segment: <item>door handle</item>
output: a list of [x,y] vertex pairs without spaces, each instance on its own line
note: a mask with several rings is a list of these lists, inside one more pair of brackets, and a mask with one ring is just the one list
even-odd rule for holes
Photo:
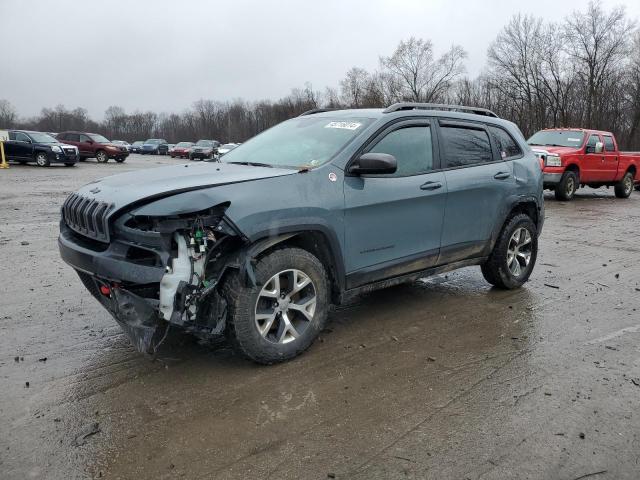
[[494,175],[495,180],[496,179],[498,179],[500,180],[509,178],[511,176],[510,172],[499,172]]
[[434,190],[438,189],[442,187],[442,185],[440,182],[432,181],[428,181],[420,186],[421,191],[422,190]]

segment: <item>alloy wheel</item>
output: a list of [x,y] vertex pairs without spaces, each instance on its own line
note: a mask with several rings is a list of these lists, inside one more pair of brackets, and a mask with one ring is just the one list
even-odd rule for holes
[[262,337],[269,342],[277,344],[285,344],[295,340],[304,333],[314,318],[317,300],[316,288],[309,276],[297,269],[289,269],[280,272],[271,277],[263,286],[257,298],[255,310],[255,326]]
[[47,159],[46,154],[42,153],[39,153],[36,157],[36,164],[41,167],[43,167],[47,166]]
[[521,276],[528,266],[531,260],[532,252],[532,239],[531,234],[525,227],[519,227],[512,235],[507,248],[507,266],[510,272],[517,278]]

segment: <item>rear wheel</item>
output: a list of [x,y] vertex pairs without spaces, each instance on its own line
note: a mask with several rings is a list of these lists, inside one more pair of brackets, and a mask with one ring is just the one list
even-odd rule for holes
[[538,246],[537,229],[531,218],[525,214],[517,214],[508,220],[504,226],[488,259],[480,268],[486,281],[499,288],[506,289],[514,289],[519,287],[527,281],[534,267],[536,261]]
[[572,199],[578,187],[578,177],[575,171],[567,171],[563,174],[559,184],[555,188],[555,196],[557,200],[562,200],[567,201]]
[[96,160],[100,163],[107,163],[109,159],[109,158],[105,151],[101,150],[99,150],[96,154]]
[[35,160],[37,165],[41,167],[46,167],[50,166],[50,162],[45,152],[37,152],[35,156]]
[[633,190],[634,186],[634,180],[632,172],[626,172],[620,182],[616,184],[614,188],[615,196],[618,198],[628,198],[631,194]]
[[329,289],[327,275],[321,262],[309,252],[298,248],[284,248],[273,251],[260,259],[255,268],[255,276],[258,286],[246,286],[239,273],[234,273],[226,280],[223,292],[228,305],[227,336],[237,352],[258,363],[269,364],[280,362],[297,356],[310,346],[325,325],[329,303]]

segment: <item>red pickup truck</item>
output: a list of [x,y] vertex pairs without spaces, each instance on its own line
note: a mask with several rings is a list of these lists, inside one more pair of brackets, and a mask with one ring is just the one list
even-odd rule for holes
[[544,188],[554,190],[557,200],[570,200],[581,185],[596,188],[603,186],[613,186],[617,198],[629,198],[634,188],[634,184],[640,180],[640,152],[619,152],[617,142],[613,134],[609,132],[585,129],[563,128],[561,129],[547,129],[537,132],[527,141],[540,160],[543,171]]

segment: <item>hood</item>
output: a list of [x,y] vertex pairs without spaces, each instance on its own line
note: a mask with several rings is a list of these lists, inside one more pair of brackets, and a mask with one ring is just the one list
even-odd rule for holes
[[192,163],[188,164],[156,168],[140,171],[134,171],[103,178],[82,187],[77,193],[82,196],[113,205],[111,215],[125,207],[183,192],[242,182],[254,181],[274,177],[296,174],[298,170],[250,166],[219,163]]
[[531,148],[534,152],[550,153],[562,156],[563,155],[576,154],[581,152],[582,148],[568,147],[544,146],[532,145]]

